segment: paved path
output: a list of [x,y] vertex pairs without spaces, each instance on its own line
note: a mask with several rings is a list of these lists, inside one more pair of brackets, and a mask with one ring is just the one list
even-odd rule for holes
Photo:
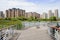
[[21,32],[21,34],[17,40],[52,40],[50,36],[49,36],[47,31],[48,27],[42,27],[38,29],[35,27],[31,27],[33,28],[30,28]]

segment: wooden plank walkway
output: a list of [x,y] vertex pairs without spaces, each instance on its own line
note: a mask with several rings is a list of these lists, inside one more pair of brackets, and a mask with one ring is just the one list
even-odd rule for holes
[[47,31],[48,27],[41,27],[38,29],[35,27],[31,27],[33,28],[30,28],[21,32],[21,34],[17,40],[54,40],[52,39],[51,38],[48,33]]

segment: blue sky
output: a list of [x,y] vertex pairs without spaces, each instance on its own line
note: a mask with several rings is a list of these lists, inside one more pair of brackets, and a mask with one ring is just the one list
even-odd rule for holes
[[58,9],[60,14],[60,7],[59,3],[60,5],[60,0],[0,0],[0,11],[5,11],[6,9],[13,8],[18,8],[26,10],[28,12],[32,12],[30,11],[35,12],[37,12],[41,14],[44,12],[47,12],[48,14],[48,10],[52,10],[54,12],[55,9]]

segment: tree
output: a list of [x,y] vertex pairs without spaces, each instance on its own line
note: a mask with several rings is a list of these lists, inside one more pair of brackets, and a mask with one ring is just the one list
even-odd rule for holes
[[55,16],[53,16],[49,18],[51,19],[49,20],[53,21],[57,21]]
[[23,21],[28,19],[23,16],[19,16],[21,17],[18,17],[18,19]]

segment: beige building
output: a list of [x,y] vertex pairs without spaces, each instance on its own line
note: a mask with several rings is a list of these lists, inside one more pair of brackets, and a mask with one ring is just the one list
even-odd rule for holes
[[6,10],[6,17],[9,18],[15,18],[23,16],[26,18],[33,17],[40,18],[40,14],[39,14],[35,12],[25,12],[25,10],[13,8],[11,9]]
[[32,12],[26,12],[25,15],[26,18],[29,18],[33,16]]
[[40,14],[35,12],[33,12],[33,17],[40,18]]
[[25,10],[20,9],[18,8],[19,9],[13,8],[11,9],[6,10],[6,17],[9,18],[14,18],[22,16],[25,16]]
[[58,17],[58,10],[57,8],[54,12],[54,15],[57,19]]
[[39,14],[35,12],[26,12],[25,15],[26,18],[33,17],[40,18],[40,14]]

